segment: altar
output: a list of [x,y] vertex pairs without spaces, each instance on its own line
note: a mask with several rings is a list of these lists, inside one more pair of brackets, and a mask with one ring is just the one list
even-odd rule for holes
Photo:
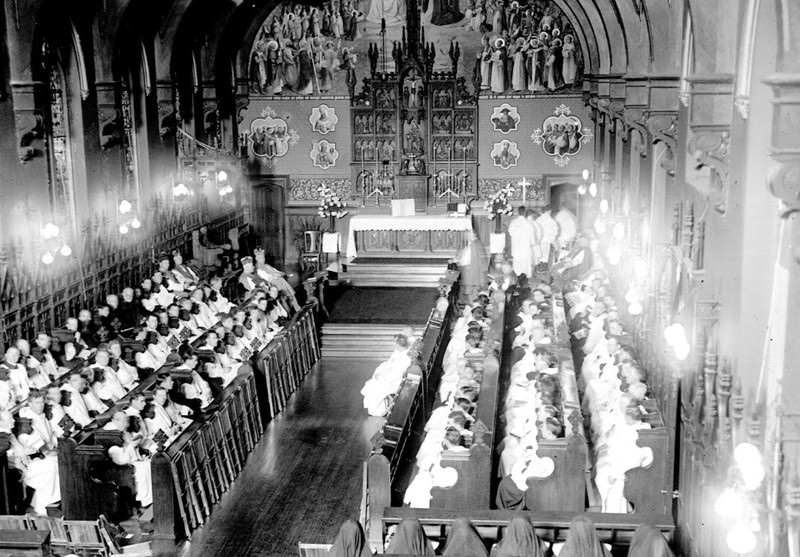
[[356,215],[350,220],[346,254],[348,258],[365,257],[451,257],[467,243],[467,237],[465,233],[473,230],[471,217],[452,217],[444,215],[422,215],[395,217],[388,215]]

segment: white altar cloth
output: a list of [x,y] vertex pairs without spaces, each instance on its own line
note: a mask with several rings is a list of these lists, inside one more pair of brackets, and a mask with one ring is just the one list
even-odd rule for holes
[[472,231],[472,217],[452,217],[444,215],[437,216],[425,215],[397,217],[386,215],[355,215],[350,219],[347,247],[347,258],[357,257],[357,251],[355,237],[356,232],[367,230],[399,230],[406,231],[410,230],[417,231],[443,230],[466,231]]

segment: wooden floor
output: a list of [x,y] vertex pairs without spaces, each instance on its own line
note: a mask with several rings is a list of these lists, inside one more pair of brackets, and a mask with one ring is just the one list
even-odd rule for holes
[[209,520],[178,553],[183,557],[297,556],[298,541],[310,543],[331,543],[342,522],[349,518],[358,519],[362,479],[362,464],[370,452],[370,439],[380,427],[383,419],[368,416],[362,405],[360,389],[380,362],[375,360],[356,360],[339,359],[320,362],[288,404],[287,409],[268,426],[261,440],[248,460],[246,468],[217,506]]

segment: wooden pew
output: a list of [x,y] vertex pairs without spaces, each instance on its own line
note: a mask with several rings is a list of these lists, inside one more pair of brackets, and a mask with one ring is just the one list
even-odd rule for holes
[[538,511],[561,511],[580,512],[586,509],[586,485],[585,481],[588,450],[570,344],[562,298],[559,292],[554,292],[551,301],[555,339],[549,348],[559,360],[559,382],[561,390],[561,409],[565,436],[552,440],[539,440],[537,456],[553,458],[555,468],[553,474],[546,478],[531,478],[527,479],[526,508]]
[[[194,529],[202,525],[211,513],[213,507],[241,470],[241,465],[263,432],[254,374],[239,374],[206,410],[202,418],[189,425],[172,444],[154,455],[151,462],[153,487],[154,555],[172,555],[177,540],[189,537]],[[233,465],[236,457],[240,466]]]
[[493,450],[497,441],[495,430],[498,410],[501,406],[499,390],[503,340],[505,321],[506,295],[499,293],[493,298],[492,321],[489,331],[484,334],[484,349],[482,354],[473,358],[467,357],[474,369],[481,372],[480,392],[475,411],[475,421],[472,427],[473,433],[473,441],[468,452],[443,451],[441,457],[441,467],[453,467],[458,473],[458,479],[455,485],[447,489],[435,487],[431,490],[431,508],[458,508],[473,509],[489,508],[492,504],[492,460]]
[[401,505],[403,495],[413,475],[415,458],[423,437],[423,428],[430,416],[441,376],[441,362],[450,337],[450,328],[455,318],[456,304],[459,294],[459,272],[449,271],[440,281],[440,294],[449,301],[444,315],[432,312],[412,364],[409,369],[371,456],[365,464],[364,486],[362,496],[362,510],[365,522],[370,520],[370,508],[378,509],[394,504]]
[[[653,463],[646,468],[638,467],[627,472],[624,490],[624,496],[633,506],[635,514],[666,514],[671,512],[672,504],[672,492],[665,487],[672,485],[672,475],[670,451],[670,437],[657,401],[652,396],[651,387],[648,385],[648,398],[642,404],[646,411],[642,418],[643,422],[650,424],[651,429],[640,430],[637,444],[641,447],[650,447],[653,452]],[[563,304],[565,311],[570,310],[565,300]]]
[[321,357],[313,304],[306,304],[292,319],[281,333],[259,351],[254,360],[253,367],[256,375],[259,398],[262,405],[261,415],[264,425],[282,411],[290,397],[299,386],[304,378]]
[[[601,542],[617,545],[627,545],[636,528],[643,523],[648,523],[657,528],[668,541],[673,541],[675,526],[672,516],[659,514],[641,515],[605,513],[561,512],[543,512],[492,510],[453,510],[398,508],[385,508],[376,522],[380,524],[381,530],[375,539],[381,549],[378,553],[383,553],[383,544],[388,528],[407,518],[415,518],[419,520],[429,538],[445,540],[449,527],[455,519],[465,517],[471,521],[486,542],[494,543],[502,538],[505,529],[512,518],[518,514],[522,514],[530,519],[541,539],[550,542],[563,542],[568,535],[570,522],[576,515],[582,515],[592,519]],[[368,538],[373,538],[373,532],[368,532]]]
[[671,484],[672,471],[669,467],[669,436],[661,415],[653,400],[646,400],[644,405],[649,412],[642,419],[651,425],[652,429],[639,430],[638,446],[651,448],[653,452],[653,463],[647,468],[635,468],[627,472],[624,490],[624,496],[632,505],[636,514],[645,513],[670,513],[672,506],[672,493],[664,488]]

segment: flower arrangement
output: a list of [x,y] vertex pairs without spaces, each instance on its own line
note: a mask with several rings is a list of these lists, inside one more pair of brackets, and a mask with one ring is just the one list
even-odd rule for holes
[[343,208],[346,208],[346,202],[342,201],[338,195],[336,195],[330,186],[326,184],[322,184],[317,190],[319,194],[320,200],[317,214],[323,218],[328,217],[330,221],[330,228],[334,229],[334,219],[343,217],[349,212]]
[[504,215],[509,215],[513,213],[513,208],[510,202],[512,196],[515,190],[511,184],[508,184],[491,195],[484,203],[484,209],[489,212],[488,219],[493,220],[497,217]]

